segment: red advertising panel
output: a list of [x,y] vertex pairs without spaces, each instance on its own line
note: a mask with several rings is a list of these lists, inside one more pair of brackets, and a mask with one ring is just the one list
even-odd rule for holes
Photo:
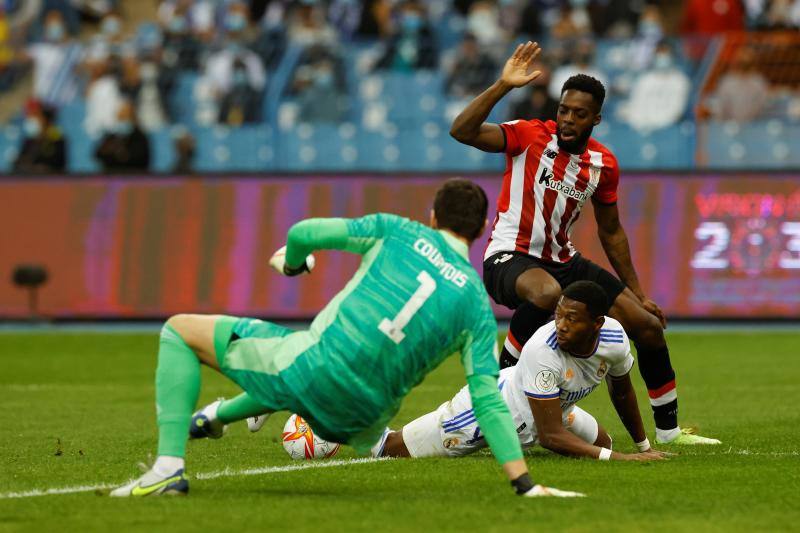
[[[433,194],[445,177],[372,176],[223,178],[121,178],[5,179],[0,184],[0,317],[24,317],[27,313],[27,293],[10,282],[13,269],[19,264],[39,264],[47,268],[50,278],[40,292],[40,309],[44,316],[138,318],[164,316],[180,312],[213,312],[284,318],[311,318],[343,286],[355,270],[358,258],[342,253],[320,253],[314,275],[298,279],[281,278],[266,267],[271,253],[282,244],[290,224],[309,216],[357,216],[378,211],[395,212],[424,222],[428,219]],[[800,185],[796,176],[729,175],[719,176],[625,175],[620,186],[620,213],[630,241],[635,264],[646,291],[673,317],[800,317]],[[572,234],[579,252],[607,267],[589,205]],[[501,182],[497,177],[476,177],[487,191],[493,206]],[[472,261],[480,273],[485,238],[473,248]]]

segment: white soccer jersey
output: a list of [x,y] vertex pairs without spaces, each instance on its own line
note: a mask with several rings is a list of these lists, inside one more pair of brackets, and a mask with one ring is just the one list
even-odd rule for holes
[[520,442],[532,442],[536,440],[536,428],[527,398],[548,399],[559,398],[563,412],[568,413],[577,402],[592,392],[608,374],[612,376],[623,376],[629,372],[634,362],[630,349],[630,342],[620,323],[612,318],[605,316],[605,322],[601,330],[596,348],[590,356],[581,358],[564,351],[557,345],[555,321],[540,328],[524,346],[518,364],[501,372],[501,391],[515,421],[517,428],[524,427],[520,432]]

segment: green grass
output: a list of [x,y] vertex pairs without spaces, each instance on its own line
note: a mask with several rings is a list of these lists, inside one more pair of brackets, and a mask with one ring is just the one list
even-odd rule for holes
[[[399,460],[252,476],[193,481],[190,497],[116,501],[90,492],[0,500],[0,531],[205,531],[268,530],[543,531],[769,531],[800,530],[800,446],[798,442],[800,422],[800,333],[671,333],[672,358],[678,373],[681,421],[723,441],[723,446],[680,450],[680,455],[665,463],[637,464],[564,459],[537,448],[527,456],[535,480],[561,488],[585,492],[590,497],[580,500],[526,500],[514,497],[498,466],[487,453],[458,460]],[[0,390],[3,400],[0,418],[0,493],[69,486],[121,482],[137,472],[135,465],[155,449],[153,382],[156,335],[34,333],[0,335]],[[244,426],[232,427],[224,440],[189,443],[190,473],[292,464],[276,438],[287,416],[278,413],[257,435],[249,435]],[[408,397],[393,425],[398,426],[440,405],[464,383],[457,360],[451,358]],[[604,391],[600,390],[580,403],[611,431],[617,449],[630,452],[634,448],[615,416]],[[201,403],[236,393],[236,387],[205,369]],[[641,379],[633,372],[646,425],[652,434],[652,421]],[[343,447],[338,458],[353,457],[352,450]]]

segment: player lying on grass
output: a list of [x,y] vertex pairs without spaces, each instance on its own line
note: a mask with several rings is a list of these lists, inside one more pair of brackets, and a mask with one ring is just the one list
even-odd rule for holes
[[[348,444],[366,454],[398,409],[403,397],[450,354],[460,351],[474,413],[487,442],[519,495],[574,495],[532,483],[510,414],[497,388],[496,325],[485,290],[468,260],[468,246],[481,235],[486,223],[487,201],[484,190],[467,180],[450,180],[436,193],[430,227],[394,215],[378,214],[356,219],[310,219],[294,225],[288,232],[286,250],[275,254],[270,264],[286,275],[299,275],[312,269],[312,251],[323,249],[343,250],[364,256],[355,275],[314,320],[308,331],[294,331],[260,320],[224,316],[178,315],[169,319],[162,330],[156,375],[156,399],[159,433],[158,456],[153,466],[142,477],[111,492],[114,497],[188,493],[188,481],[184,472],[184,455],[191,424],[192,436],[221,437],[225,424],[266,413],[287,410],[300,414],[323,439]],[[192,417],[199,394],[201,362],[221,372],[243,388],[246,393],[229,401],[214,402]]]
[[[609,307],[602,287],[592,281],[576,281],[564,290],[556,308],[555,320],[541,327],[524,346],[518,364],[500,371],[499,387],[504,400],[510,409],[522,447],[538,444],[561,455],[632,461],[661,460],[665,454],[652,449],[645,433],[635,394],[629,374],[634,362],[628,338],[618,321],[603,315]],[[463,456],[484,448],[486,444],[480,423],[475,417],[468,391],[464,388],[437,409],[407,424],[398,432],[387,431],[372,451],[373,455],[394,457]],[[612,451],[612,439],[591,415],[575,404],[590,394],[605,377],[612,403],[640,452],[629,454]]]

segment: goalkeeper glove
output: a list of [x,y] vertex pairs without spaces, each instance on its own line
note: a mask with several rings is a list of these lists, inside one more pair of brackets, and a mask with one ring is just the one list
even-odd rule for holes
[[309,254],[300,266],[293,268],[288,266],[285,261],[286,250],[286,246],[283,246],[273,254],[269,261],[270,266],[279,273],[286,276],[296,276],[301,274],[308,273],[315,267],[315,259],[313,255]]

